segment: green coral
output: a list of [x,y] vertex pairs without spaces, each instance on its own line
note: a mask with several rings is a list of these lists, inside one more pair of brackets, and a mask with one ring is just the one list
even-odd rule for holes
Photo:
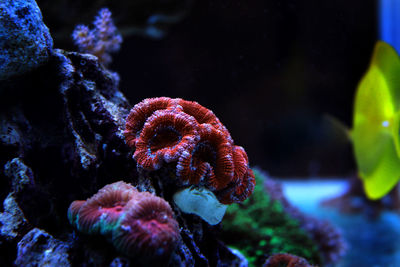
[[257,185],[252,196],[240,204],[233,204],[228,207],[223,223],[223,229],[222,238],[228,245],[237,249],[245,255],[249,262],[249,266],[261,266],[268,256],[274,253],[290,253],[305,258],[312,264],[318,264],[321,262],[317,246],[300,226],[299,222],[284,211],[282,204],[278,201],[273,201],[264,189],[264,183],[265,177],[260,171],[254,170]]

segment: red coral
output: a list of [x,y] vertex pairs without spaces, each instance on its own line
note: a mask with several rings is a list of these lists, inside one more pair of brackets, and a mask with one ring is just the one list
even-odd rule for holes
[[85,233],[92,234],[100,234],[104,235],[111,240],[117,250],[131,257],[139,256],[144,261],[155,262],[169,257],[179,239],[179,227],[176,221],[172,210],[168,203],[163,199],[146,192],[138,192],[135,187],[121,181],[106,186],[101,189],[92,197],[85,201],[80,200],[72,202],[68,211],[68,217],[71,223],[79,230]]
[[233,144],[233,141],[228,130],[226,128],[219,120],[212,111],[202,106],[201,105],[194,101],[189,101],[181,99],[178,99],[178,103],[181,107],[183,112],[184,112],[192,116],[197,120],[199,124],[210,124],[215,128],[223,132],[226,138]]
[[82,200],[76,200],[78,201],[73,201],[70,206],[68,210],[68,218],[70,222],[75,222],[78,217],[79,211],[82,206],[87,202]]
[[314,267],[308,263],[305,259],[297,256],[285,253],[281,253],[283,254],[276,254],[269,257],[264,264],[263,267],[278,267],[282,266],[291,267]]
[[178,224],[173,217],[173,213],[171,208],[167,202],[160,198],[152,195],[147,193],[141,193],[142,197],[136,201],[131,201],[128,205],[127,210],[129,210],[125,215],[118,228],[113,232],[112,241],[115,247],[120,251],[127,255],[134,256],[139,255],[144,258],[161,257],[169,255],[172,251],[179,238],[179,229]]
[[152,98],[146,99],[139,103],[134,106],[131,110],[126,120],[126,128],[124,132],[126,140],[126,142],[130,147],[134,148],[135,146],[136,140],[139,136],[140,132],[142,129],[146,121],[154,112],[158,110],[163,110],[173,106],[172,99],[165,97],[160,97],[158,98]]
[[207,178],[207,182],[211,188],[219,190],[227,186],[232,179],[234,174],[234,166],[232,158],[232,147],[229,141],[222,132],[214,128],[209,124],[202,124],[199,130],[200,140],[191,150],[185,151],[179,159],[177,166],[177,176],[184,180],[189,180],[190,184],[199,184],[202,179]]
[[87,233],[97,233],[101,231],[102,223],[107,223],[109,224],[116,223],[120,216],[126,204],[139,192],[132,186],[123,182],[117,182],[112,184],[107,185],[101,189],[93,196],[86,201],[75,201],[70,205],[69,212],[70,213],[69,217],[77,220],[72,222],[77,226],[80,231]]
[[235,183],[234,184],[233,186],[226,189],[219,193],[219,199],[222,204],[230,204],[234,202],[241,202],[248,198],[252,193],[254,191],[255,183],[255,179],[253,171],[249,168],[244,176],[241,178],[239,182]]
[[167,110],[158,110],[151,115],[146,122],[138,140],[136,143],[136,150],[134,154],[134,157],[139,165],[148,170],[155,170],[160,168],[163,161],[168,162],[178,161],[178,158],[182,152],[189,149],[194,146],[198,135],[196,129],[198,126],[196,121],[190,116],[184,113]]
[[127,144],[135,150],[134,157],[140,168],[148,170],[158,170],[164,162],[170,163],[176,162],[176,174],[183,182],[196,185],[200,184],[208,187],[215,192],[220,200],[227,204],[244,200],[252,193],[255,183],[254,175],[249,168],[247,155],[243,148],[235,145],[228,131],[212,111],[195,102],[164,97],[146,99],[134,106],[127,118],[125,134]]
[[233,180],[235,184],[234,189],[230,193],[225,195],[226,196],[220,200],[223,204],[234,202],[240,202],[246,199],[251,195],[254,189],[255,183],[255,177],[253,171],[249,167],[248,158],[246,153],[242,146],[233,146],[233,156],[235,171]]

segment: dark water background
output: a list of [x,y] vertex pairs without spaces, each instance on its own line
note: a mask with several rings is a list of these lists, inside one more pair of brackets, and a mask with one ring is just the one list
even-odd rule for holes
[[358,82],[368,65],[376,36],[376,9],[373,1],[256,1],[197,1],[192,11],[184,21],[174,27],[165,39],[156,42],[139,38],[127,39],[115,63],[124,67],[119,70],[122,80],[121,87],[133,104],[147,96],[167,95],[195,100],[213,110],[230,131],[236,143],[245,147],[251,163],[262,167],[277,176],[337,175],[346,174],[354,167],[350,146],[331,135],[323,120],[323,114],[332,114],[350,126],[354,91]]
[[[132,105],[147,97],[161,96],[180,97],[196,101],[215,112],[230,131],[235,142],[246,149],[252,165],[257,165],[267,170],[274,176],[346,175],[355,170],[351,147],[343,138],[338,138],[323,118],[324,114],[330,114],[350,126],[354,91],[359,80],[368,66],[372,50],[377,37],[377,9],[375,1],[347,0],[327,1],[312,0],[268,1],[261,0],[247,1],[234,0],[224,1],[207,0],[193,2],[193,6],[184,19],[171,27],[165,38],[158,40],[137,36],[126,37],[119,53],[115,55],[111,68],[121,75],[121,90],[126,94]],[[76,50],[71,41],[55,38],[55,47]],[[58,26],[42,7],[46,24],[55,34]],[[83,13],[80,23],[90,24],[93,19],[93,13]],[[39,6],[45,7],[47,0],[38,0]],[[122,10],[111,10],[116,17]]]

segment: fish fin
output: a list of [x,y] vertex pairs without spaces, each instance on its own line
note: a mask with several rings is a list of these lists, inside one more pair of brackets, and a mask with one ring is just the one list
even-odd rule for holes
[[378,41],[375,46],[370,66],[367,72],[361,80],[358,86],[355,99],[352,135],[353,147],[360,177],[362,179],[367,197],[371,199],[379,199],[385,195],[397,184],[400,179],[400,143],[399,139],[400,95],[400,61],[399,57],[393,48],[385,42]]
[[393,189],[400,179],[400,160],[397,154],[393,143],[391,139],[387,144],[385,150],[386,150],[383,156],[372,173],[368,174],[358,173],[363,181],[365,192],[368,198],[372,200],[380,199],[388,193]]
[[343,141],[343,143],[347,143],[351,141],[351,130],[341,121],[335,117],[329,114],[323,114],[322,119],[323,125],[328,129],[330,133],[334,138],[338,140]]
[[380,162],[382,157],[385,153],[388,140],[392,140],[392,125],[391,121],[395,113],[394,100],[385,78],[383,71],[379,67],[377,62],[378,54],[383,54],[378,50],[379,43],[375,46],[375,51],[369,69],[359,82],[356,92],[354,104],[353,122],[352,135],[353,147],[358,169],[362,173],[366,175],[371,175]]
[[375,47],[371,65],[375,65],[381,72],[383,76],[387,86],[392,96],[394,109],[396,111],[394,115],[391,123],[393,138],[396,150],[398,157],[400,157],[400,133],[399,135],[400,112],[400,58],[394,48],[385,42],[381,41],[378,41]]

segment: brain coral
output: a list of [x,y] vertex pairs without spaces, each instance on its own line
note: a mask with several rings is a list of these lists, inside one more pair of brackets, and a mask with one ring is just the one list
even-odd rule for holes
[[133,186],[121,181],[106,186],[99,190],[97,194],[85,201],[79,200],[72,202],[68,211],[68,217],[71,224],[81,231],[88,234],[101,234],[106,236],[113,243],[117,250],[129,256],[133,257],[140,254],[141,258],[149,260],[157,260],[168,257],[173,250],[179,239],[179,227],[176,221],[172,210],[168,203],[163,199],[146,192],[140,192]]
[[125,133],[126,143],[135,151],[133,156],[137,163],[139,168],[151,171],[160,169],[164,163],[176,163],[176,175],[183,185],[195,185],[204,186],[213,191],[222,203],[227,204],[243,201],[253,192],[255,184],[254,174],[249,167],[247,155],[243,148],[234,144],[229,132],[212,111],[195,102],[164,97],[146,99],[134,106],[127,117]]
[[98,191],[98,193],[85,201],[80,200],[72,202],[68,211],[68,216],[72,224],[73,224],[81,231],[90,234],[95,234],[106,231],[109,227],[117,222],[121,215],[125,206],[138,192],[134,187],[121,181],[107,185]]
[[131,201],[128,205],[127,211],[119,226],[114,230],[112,237],[112,242],[116,248],[128,255],[139,255],[146,258],[159,257],[170,254],[179,238],[179,231],[178,224],[173,217],[173,211],[167,202],[160,198],[156,197],[149,193],[143,192],[141,198],[136,201]]
[[44,24],[41,12],[35,0],[2,0],[0,3],[0,80],[8,79],[9,77],[27,72],[38,67],[48,61],[52,53],[53,41],[48,28]]

